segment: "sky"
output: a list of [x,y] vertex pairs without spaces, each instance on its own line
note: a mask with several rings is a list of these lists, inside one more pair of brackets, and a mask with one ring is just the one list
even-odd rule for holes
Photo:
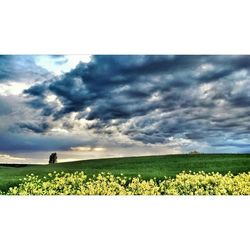
[[146,155],[188,153],[194,150],[204,153],[250,153],[250,56],[231,55],[0,55],[0,163],[47,163],[50,153],[57,152],[59,161],[71,161],[84,159]]

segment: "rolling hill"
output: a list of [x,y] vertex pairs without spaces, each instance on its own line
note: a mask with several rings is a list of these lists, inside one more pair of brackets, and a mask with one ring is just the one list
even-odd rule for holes
[[78,171],[83,171],[88,175],[97,174],[101,172],[110,172],[115,175],[118,175],[122,173],[127,176],[137,176],[139,173],[143,178],[147,179],[155,177],[159,179],[164,178],[164,176],[173,176],[182,171],[192,171],[219,172],[224,174],[230,171],[234,174],[242,172],[250,172],[250,154],[244,154],[183,154],[181,155],[169,155],[149,156],[133,157],[87,160],[71,162],[60,163],[48,165],[36,165],[0,164],[0,190],[6,190],[11,186],[17,185],[24,176],[32,173],[36,175],[43,176],[47,175],[47,173],[55,171],[73,172]]

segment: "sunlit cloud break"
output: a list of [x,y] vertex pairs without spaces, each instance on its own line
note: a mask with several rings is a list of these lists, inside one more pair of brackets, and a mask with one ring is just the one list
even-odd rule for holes
[[0,159],[1,163],[8,163],[17,162],[21,161],[21,162],[26,160],[28,159],[20,157],[16,157],[6,154],[0,154]]
[[98,147],[94,148],[96,147],[73,147],[69,148],[73,151],[86,152],[93,152],[91,151],[97,152],[101,152],[107,150],[104,148]]

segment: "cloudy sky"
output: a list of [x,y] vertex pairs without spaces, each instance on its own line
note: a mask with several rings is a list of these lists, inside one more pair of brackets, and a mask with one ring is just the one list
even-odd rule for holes
[[101,56],[81,55],[56,55],[52,56],[38,55],[34,56],[28,55],[10,56],[2,55],[0,61],[0,162],[37,163],[46,163],[51,152],[58,152],[59,161],[120,156],[185,153],[195,150],[206,153],[217,153],[228,152],[241,153],[250,152],[250,56],[211,56],[137,55],[131,56],[105,55]]

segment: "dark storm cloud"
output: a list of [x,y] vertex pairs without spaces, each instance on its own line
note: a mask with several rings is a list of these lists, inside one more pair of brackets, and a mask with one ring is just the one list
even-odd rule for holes
[[[92,110],[86,119],[95,119],[108,120],[118,118],[130,118],[131,116],[143,114],[153,107],[150,105],[145,106],[144,101],[155,91],[159,88],[167,89],[169,84],[173,84],[171,79],[168,84],[165,79],[163,83],[154,83],[154,76],[158,73],[164,71],[169,72],[176,69],[181,66],[186,66],[192,61],[187,57],[179,58],[160,56],[95,56],[90,64],[79,64],[77,68],[59,79],[53,80],[46,90],[58,96],[64,106],[59,112],[54,114],[54,118],[59,118],[68,113],[81,111],[86,107],[91,106]],[[43,85],[37,85],[26,91],[26,93],[35,96],[39,95],[38,100],[45,92]],[[147,77],[144,75],[150,75]]]
[[[90,121],[97,121],[88,128],[100,133],[111,132],[110,128],[115,125],[119,132],[128,136],[134,140],[146,143],[167,143],[169,137],[184,138],[200,142],[205,142],[212,145],[215,139],[230,138],[234,140],[242,140],[244,135],[249,132],[249,126],[248,109],[250,105],[250,56],[204,56],[94,56],[89,64],[80,63],[76,68],[60,77],[55,78],[51,81],[33,86],[24,92],[32,99],[28,102],[33,108],[42,110],[43,116],[52,116],[55,121],[72,112],[77,112],[77,118],[84,118]],[[54,108],[44,100],[48,94],[56,95],[62,105],[58,110]]]
[[29,83],[33,82],[42,81],[46,79],[47,78],[52,76],[47,70],[41,67],[36,65],[35,61],[33,56],[27,56],[19,55],[21,56],[15,55],[17,56],[9,55],[0,55],[0,84],[13,81],[14,82],[22,82]]
[[50,124],[45,122],[39,123],[38,124],[34,123],[26,123],[22,122],[17,124],[17,127],[23,130],[31,131],[35,133],[44,133],[48,131],[50,127]]
[[11,113],[12,109],[8,102],[6,102],[6,98],[4,98],[0,96],[0,116],[7,115]]
[[47,86],[44,82],[43,84],[37,84],[32,86],[28,89],[23,92],[25,93],[33,96],[37,96],[39,97],[43,96],[44,97],[43,95],[45,92],[47,88]]
[[220,144],[214,144],[211,146],[220,147],[233,147],[246,148],[250,148],[250,143],[224,143]]
[[36,135],[37,134],[21,133],[12,132],[8,133],[0,134],[0,152],[10,153],[13,152],[30,152],[41,151],[68,150],[72,147],[84,146],[84,145],[93,147],[96,145],[94,140],[90,141],[84,140],[80,138],[75,138],[64,136],[63,138],[62,136],[48,135],[40,136],[40,134]]

